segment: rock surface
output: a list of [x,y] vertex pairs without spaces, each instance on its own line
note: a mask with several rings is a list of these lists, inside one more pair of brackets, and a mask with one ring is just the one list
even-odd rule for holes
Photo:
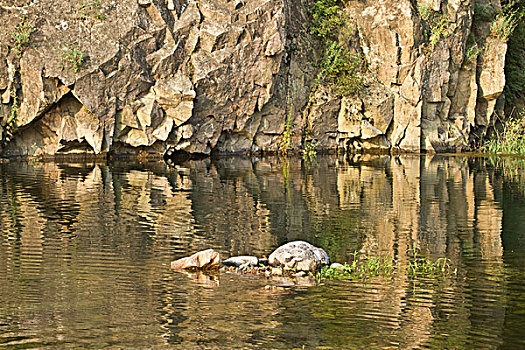
[[188,257],[185,257],[171,262],[171,269],[192,269],[201,270],[214,269],[219,267],[220,263],[220,254],[212,249],[202,251],[198,252]]
[[293,241],[295,242],[290,242],[278,248],[270,254],[268,261],[271,266],[283,266],[287,269],[294,269],[298,271],[315,272],[322,266],[331,264],[329,258],[326,252],[322,249],[314,246],[307,242],[301,241]]
[[[309,3],[298,0],[233,1],[221,0],[156,1],[133,0],[89,2],[44,0],[15,2],[0,0],[0,16],[3,26],[0,36],[0,152],[5,156],[124,153],[163,154],[167,151],[196,153],[276,151],[289,112],[296,127],[293,142],[297,148],[306,136],[319,141],[318,148],[335,149],[430,151],[462,150],[493,125],[505,83],[504,66],[507,47],[504,40],[491,31],[491,20],[474,17],[474,10],[484,7],[491,11],[500,9],[500,0],[401,1],[347,2],[344,10],[349,27],[355,27],[351,43],[354,50],[361,53],[367,66],[364,89],[352,96],[341,97],[326,87],[311,89],[316,76],[321,44],[309,34]],[[446,29],[434,43],[429,42],[432,26],[421,18],[418,8],[429,7],[446,22]],[[17,43],[14,34],[31,27],[28,43]],[[481,49],[477,57],[466,54],[475,45]]]
[[223,265],[228,266],[232,266],[237,267],[242,266],[253,267],[258,266],[259,262],[258,258],[254,256],[235,256],[237,257],[232,257],[223,261]]

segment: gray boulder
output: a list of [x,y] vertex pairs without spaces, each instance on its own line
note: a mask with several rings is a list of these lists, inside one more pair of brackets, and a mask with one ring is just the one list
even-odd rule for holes
[[269,264],[272,266],[282,266],[286,269],[293,269],[300,271],[315,272],[322,266],[331,264],[327,254],[323,249],[316,247],[305,241],[293,241],[295,242],[290,242],[278,248],[269,255]]

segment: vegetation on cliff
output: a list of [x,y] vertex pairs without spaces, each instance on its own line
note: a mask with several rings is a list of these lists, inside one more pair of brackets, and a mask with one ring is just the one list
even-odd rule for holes
[[492,21],[491,28],[491,33],[507,43],[507,49],[505,63],[505,98],[506,102],[505,115],[500,120],[496,120],[494,131],[489,135],[489,139],[485,141],[481,148],[484,152],[496,154],[510,154],[525,155],[525,28],[524,20],[525,16],[525,0],[508,0],[502,2],[502,7],[500,11],[490,11],[491,8],[478,6],[475,10],[475,19],[481,20]]
[[507,3],[508,12],[518,19],[515,24],[514,29],[508,39],[508,49],[506,57],[505,68],[506,83],[505,94],[506,99],[511,111],[512,107],[521,108],[525,108],[525,19],[525,0],[511,1]]
[[483,151],[494,154],[510,154],[525,155],[525,110],[515,116],[510,115],[509,119],[504,122],[500,130],[496,130],[492,138],[487,141],[483,146]]
[[336,0],[318,0],[313,5],[311,11],[312,19],[311,32],[324,42],[323,56],[319,64],[320,69],[316,79],[316,83],[326,85],[332,88],[337,95],[350,95],[359,91],[363,86],[363,78],[359,73],[359,69],[363,66],[364,60],[362,55],[352,51],[348,43],[352,33],[351,25],[345,16],[340,2]]

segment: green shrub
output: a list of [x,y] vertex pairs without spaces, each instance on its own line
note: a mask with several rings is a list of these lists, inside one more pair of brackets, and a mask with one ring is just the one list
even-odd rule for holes
[[293,116],[292,112],[293,108],[293,104],[292,104],[286,119],[284,123],[284,129],[281,135],[281,139],[279,141],[279,152],[283,157],[287,157],[289,152],[293,150],[293,136],[295,136],[295,130],[296,125],[293,121]]
[[30,37],[34,30],[29,22],[27,22],[27,19],[24,15],[21,20],[15,28],[15,32],[11,35],[14,42],[14,49],[17,55],[21,56],[24,48],[30,44]]
[[312,20],[312,24],[310,28],[310,32],[322,39],[335,39],[341,26],[344,24],[344,20],[341,7],[338,5],[336,0],[319,0],[314,3],[311,10]]
[[15,132],[17,128],[17,121],[19,104],[18,101],[18,97],[13,90],[12,95],[13,99],[9,116],[5,122],[4,128],[5,132],[0,134],[2,136],[1,143],[3,145],[7,144]]
[[525,155],[525,110],[522,110],[517,116],[504,122],[503,126],[503,130],[494,132],[496,134],[481,147],[484,152],[495,154],[506,154]]
[[422,5],[419,5],[418,8],[419,13],[422,19],[428,22],[431,18],[433,14],[433,10],[430,7]]
[[342,8],[336,0],[319,0],[314,3],[311,11],[312,19],[312,24],[310,28],[310,32],[325,41],[325,45],[322,58],[319,64],[320,70],[316,80],[317,87],[322,84],[330,86],[337,95],[349,95],[357,92],[363,87],[363,79],[358,73],[357,69],[363,65],[363,57],[352,53],[348,48],[347,44],[350,34],[348,31],[343,30],[347,23],[347,19],[344,15]]
[[438,14],[440,15],[435,16],[430,24],[430,28],[431,28],[430,32],[429,41],[432,46],[435,46],[441,38],[447,38],[450,33],[448,20],[446,16],[442,14]]
[[465,63],[475,61],[479,55],[483,50],[483,48],[479,47],[477,43],[474,42],[474,43],[467,47],[467,49],[465,53],[464,61]]
[[505,64],[505,76],[506,80],[505,93],[505,97],[510,106],[521,107],[525,106],[525,19],[525,0],[518,1],[504,1],[503,10],[508,13],[515,13],[515,16],[521,18],[517,23],[516,27],[510,35],[507,42],[508,46]]
[[517,11],[512,11],[510,12],[502,12],[497,15],[493,22],[491,26],[491,32],[502,40],[507,42],[509,38],[512,34],[516,28],[521,18]]
[[335,92],[341,95],[349,95],[357,92],[363,88],[363,78],[358,74],[358,70],[363,64],[363,56],[352,53],[340,42],[332,41],[327,42],[323,57],[320,64],[320,71],[317,77],[317,84],[328,83],[333,85]]
[[320,141],[306,140],[303,145],[302,156],[303,160],[307,162],[311,162],[316,158],[317,154],[316,147],[319,145]]
[[429,32],[427,33],[429,42],[434,47],[441,38],[446,38],[450,35],[449,22],[447,16],[439,13],[426,6],[419,6],[418,9],[421,17],[429,27]]
[[505,75],[506,79],[505,96],[509,103],[515,105],[521,100],[521,103],[525,103],[525,23],[521,21],[509,39],[508,43],[508,47],[505,64]]

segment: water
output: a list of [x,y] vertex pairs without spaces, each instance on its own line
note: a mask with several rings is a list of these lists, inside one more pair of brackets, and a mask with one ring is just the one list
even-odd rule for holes
[[[226,158],[191,161],[170,168],[160,163],[144,164],[120,163],[108,164],[13,163],[0,165],[0,349],[76,349],[81,348],[146,349],[294,349],[512,349],[525,348],[525,178],[522,160],[435,156],[365,157],[348,159],[328,156],[318,158],[313,166],[299,160]],[[375,278],[365,281],[330,281],[317,285],[264,288],[281,282],[249,275],[200,275],[170,272],[169,261],[212,246],[225,257],[243,254],[268,255],[275,247],[299,238],[325,248],[334,261],[346,262],[354,251],[394,257],[402,267],[408,260],[407,250],[415,244],[430,258],[448,257],[458,269],[458,276],[439,280],[423,279],[413,281],[402,272],[393,278]]]

